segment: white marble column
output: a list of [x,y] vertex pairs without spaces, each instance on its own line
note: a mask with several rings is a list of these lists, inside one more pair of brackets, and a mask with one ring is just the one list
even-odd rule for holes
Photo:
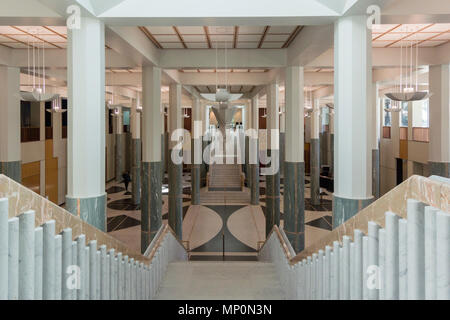
[[161,114],[161,68],[150,66],[144,66],[142,76],[143,97],[142,136],[142,146],[141,193],[141,251],[144,252],[159,229],[162,223],[162,179],[161,174],[162,170],[161,147]]
[[303,67],[297,66],[286,67],[285,96],[285,135],[284,187],[284,230],[295,251],[299,252],[303,250],[305,246],[305,239],[304,235],[305,227],[304,202],[304,178],[305,174],[304,161],[304,71]]
[[21,181],[21,129],[20,106],[20,69],[6,66],[0,66],[0,95],[0,173],[4,174],[20,183]]
[[429,162],[431,175],[437,175],[450,178],[450,125],[450,65],[446,64],[444,65],[436,65],[430,66],[429,73],[429,79],[430,91],[432,95],[429,100],[429,125],[430,129],[429,136]]
[[[181,85],[176,83],[170,85],[169,100],[169,151],[168,155],[169,167],[169,210],[168,221],[170,226],[175,232],[179,239],[182,239],[182,222],[183,218],[182,197],[182,180],[183,162],[182,164],[183,155],[182,144],[176,138],[174,134],[179,129],[183,129],[181,99]],[[182,161],[177,162],[175,161],[177,158]]]
[[367,16],[349,16],[340,18],[335,22],[334,31],[335,97],[335,147],[334,179],[333,224],[334,228],[346,221],[370,203],[373,199],[372,192],[370,136],[368,125],[370,110],[368,103],[372,90],[371,33],[366,24]]
[[266,86],[267,104],[267,156],[270,157],[270,163],[268,163],[265,169],[266,181],[266,234],[267,236],[275,225],[279,226],[280,220],[280,184],[279,161],[279,99],[278,101],[279,88],[278,83],[273,83]]
[[106,205],[105,182],[105,118],[104,114],[105,102],[105,37],[104,22],[94,18],[81,17],[80,29],[68,29],[67,67],[68,93],[68,126],[67,159],[68,164],[67,183],[66,209],[101,230],[106,231]]
[[125,154],[126,150],[125,149],[125,135],[123,131],[123,110],[121,106],[117,106],[116,108],[118,112],[114,118],[114,125],[113,125],[115,140],[115,178],[116,182],[121,182],[123,179],[122,175],[124,174],[125,170],[125,161],[126,163]]

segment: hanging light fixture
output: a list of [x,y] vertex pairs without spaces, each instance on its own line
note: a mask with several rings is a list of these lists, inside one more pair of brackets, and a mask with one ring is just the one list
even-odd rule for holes
[[264,108],[263,109],[263,115],[260,117],[265,118],[267,117],[267,113],[266,110],[268,109]]
[[61,98],[59,94],[56,94],[54,99],[52,100],[51,105],[51,109],[46,109],[47,112],[54,113],[63,113],[67,111],[67,109],[62,109],[62,107]]
[[[402,40],[400,43],[400,73],[399,84],[396,90],[398,91],[386,93],[385,96],[394,101],[416,101],[428,99],[432,93],[425,91],[419,91],[418,82],[418,52],[419,44],[417,40],[406,42],[404,47]],[[391,108],[391,111],[397,112],[397,111]],[[413,70],[415,70],[415,77],[413,74]],[[416,49],[413,49],[414,45]]]
[[187,111],[187,109],[189,108],[185,107],[183,109],[183,118],[190,118],[190,117]]
[[237,100],[241,98],[243,94],[242,93],[236,94],[231,94],[228,89],[227,54],[227,44],[225,41],[225,49],[224,47],[225,55],[225,88],[219,88],[218,81],[218,45],[216,41],[216,67],[215,71],[216,75],[216,93],[201,93],[200,95],[207,100],[215,102],[219,102],[221,104],[226,103],[230,101]]
[[[38,31],[31,31],[32,43],[28,39],[27,46],[27,74],[32,75],[32,79],[33,87],[31,92],[23,91],[20,92],[21,100],[33,102],[50,101],[56,98],[56,94],[48,93],[46,91],[46,80],[45,53],[45,42],[39,39],[33,35],[38,35]],[[37,75],[38,72],[42,72],[42,74]]]
[[385,107],[384,110],[387,112],[400,112],[402,108],[401,107],[401,101],[393,100],[391,100],[390,103],[389,107]]

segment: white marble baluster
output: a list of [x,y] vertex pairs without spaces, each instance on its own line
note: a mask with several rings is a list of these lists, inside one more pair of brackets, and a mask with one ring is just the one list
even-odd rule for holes
[[355,299],[355,294],[356,290],[355,285],[356,287],[355,270],[355,258],[354,260],[355,253],[355,249],[354,242],[350,242],[349,259],[349,297],[350,301]]
[[450,300],[450,214],[439,211],[436,216],[436,245],[436,257],[437,255],[436,264],[436,298],[440,300]]
[[349,300],[350,298],[350,244],[351,240],[349,236],[343,236],[342,257],[342,274],[343,278],[341,282],[343,286],[342,291],[343,296],[339,298],[342,300]]
[[8,296],[8,198],[1,198],[0,201],[0,300],[7,300]]
[[424,204],[414,199],[407,199],[407,262],[408,277],[407,275],[408,283],[408,299],[413,300],[421,300],[425,298],[425,267],[424,258],[425,254],[424,245]]
[[72,293],[67,284],[69,280],[68,268],[72,265],[72,229],[66,228],[61,232],[62,240],[62,265],[61,269],[62,279],[61,284],[62,300],[71,300],[72,296]]
[[34,290],[34,300],[42,300],[43,294],[43,227],[36,227],[34,233]]
[[385,230],[386,234],[385,245],[385,275],[384,279],[385,299],[388,300],[398,300],[399,298],[399,244],[398,221],[399,219],[397,215],[391,212],[385,212]]
[[353,299],[359,300],[363,299],[363,237],[364,235],[362,231],[355,229],[354,232],[354,256],[353,254],[354,264],[353,270],[354,276],[354,292]]
[[124,265],[123,263],[122,252],[117,253],[117,279],[118,283],[117,288],[117,299],[120,300],[124,300]]
[[101,245],[99,249],[100,249],[100,299],[103,300],[108,300],[108,285],[107,283],[109,280],[107,276],[107,263],[108,265],[106,250],[106,245]]
[[381,300],[385,300],[385,288],[384,290],[385,282],[385,257],[386,247],[385,243],[386,235],[385,229],[381,228],[383,229],[379,229],[378,235],[379,241],[378,257],[379,267],[379,299]]
[[8,243],[9,241],[8,256],[8,300],[17,300],[19,297],[19,220],[16,216],[8,220]]
[[333,244],[332,274],[331,285],[331,299],[334,300],[339,300],[340,294],[340,254],[339,256],[340,245],[338,241],[334,241]]
[[425,209],[425,275],[425,299],[430,300],[436,300],[436,238],[436,216],[439,210],[428,205]]
[[325,249],[324,279],[324,288],[323,286],[324,298],[326,300],[330,300],[331,298],[330,281],[331,283],[331,252],[332,248],[330,246],[326,246]]
[[63,279],[62,270],[62,236],[61,234],[57,234],[56,236],[55,234],[55,300],[61,300],[62,298],[62,283]]
[[318,253],[317,264],[317,272],[316,276],[317,280],[316,295],[316,299],[319,300],[323,300],[323,272],[324,266],[323,268],[324,262],[323,260],[324,256],[324,251],[319,249]]
[[98,290],[97,286],[99,274],[97,272],[98,267],[97,266],[97,241],[92,239],[89,243],[89,253],[90,257],[89,262],[89,299],[92,300],[97,300],[100,298],[97,294]]
[[32,300],[34,297],[34,239],[35,212],[31,210],[24,213],[19,216],[19,300]]
[[85,273],[84,282],[83,284],[85,288],[84,295],[82,299],[85,300],[89,300],[90,292],[90,249],[88,245],[86,245],[85,248],[85,263],[84,261],[85,269]]
[[362,241],[362,260],[363,258],[362,268],[361,273],[362,271],[362,284],[361,282],[362,290],[362,299],[364,300],[368,300],[369,298],[369,290],[367,285],[368,281],[368,275],[367,271],[369,264],[369,237],[367,236],[363,236]]
[[378,291],[379,283],[379,264],[378,260],[379,242],[378,234],[380,229],[379,225],[372,221],[368,223],[368,260],[368,266],[366,270],[364,270],[368,277],[367,281],[365,285],[368,286],[369,300],[379,300],[379,289]]
[[117,283],[116,281],[117,277],[115,261],[115,249],[110,249],[109,252],[109,270],[110,268],[109,277],[109,294],[110,300],[117,300]]
[[[70,273],[68,269],[69,275],[69,276],[72,281],[68,282],[72,284],[71,289],[71,299],[73,300],[77,300],[77,289],[81,283],[80,278],[78,277],[72,277],[77,275],[74,272],[76,271],[71,268],[70,269]],[[78,266],[79,268],[78,257],[78,250],[77,248],[78,246],[76,241],[72,241],[72,266]]]
[[55,300],[56,287],[55,270],[56,266],[55,261],[55,221],[51,220],[46,222],[43,226],[43,287],[43,300]]
[[399,231],[399,300],[408,300],[408,292],[407,288],[408,284],[407,275],[408,270],[407,269],[407,219],[400,219],[398,223]]
[[77,236],[76,240],[77,246],[77,261],[80,272],[80,286],[78,290],[75,290],[76,295],[78,300],[84,300],[86,295],[86,291],[89,289],[85,287],[86,281],[86,261],[85,256],[86,258],[85,244],[86,240],[86,236],[83,234]]

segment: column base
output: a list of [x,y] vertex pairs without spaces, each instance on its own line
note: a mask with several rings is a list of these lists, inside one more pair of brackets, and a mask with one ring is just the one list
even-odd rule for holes
[[303,162],[284,162],[284,168],[285,172],[284,183],[284,229],[287,237],[295,251],[297,253],[303,250],[305,246],[304,230],[305,230],[304,198],[304,168],[305,166]]
[[14,180],[19,183],[21,183],[21,161],[11,161],[7,162],[0,162],[0,174],[3,174]]
[[333,198],[333,229],[334,229],[355,215],[364,208],[373,202],[374,198],[364,199],[354,199],[342,198],[334,195]]
[[311,203],[314,205],[319,205],[320,203],[320,150],[320,143],[321,143],[320,139],[311,139],[310,144],[310,170],[311,186],[310,190],[311,198]]
[[450,178],[450,163],[446,162],[431,162],[430,160],[429,164],[430,170],[430,175],[435,175],[447,178]]
[[106,225],[106,202],[107,198],[106,194],[97,197],[81,198],[75,198],[67,196],[66,197],[65,209],[76,216],[77,216],[91,225],[102,231],[107,232]]
[[145,252],[148,246],[158,231],[162,224],[162,194],[161,190],[162,185],[161,172],[162,162],[142,162],[142,177],[141,222],[141,252]]

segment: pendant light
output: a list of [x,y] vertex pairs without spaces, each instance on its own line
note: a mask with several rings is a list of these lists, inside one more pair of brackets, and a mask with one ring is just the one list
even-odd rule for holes
[[225,42],[225,46],[224,50],[225,56],[225,88],[219,88],[218,79],[218,44],[216,41],[216,70],[215,68],[216,74],[216,93],[201,93],[200,95],[207,100],[215,102],[219,102],[219,104],[226,103],[230,101],[238,100],[242,97],[243,93],[235,94],[231,94],[228,89],[228,71],[227,66],[228,68],[227,57],[227,42]]
[[46,109],[47,112],[54,113],[63,113],[67,111],[67,109],[62,109],[62,105],[61,98],[59,94],[55,94],[55,96],[53,100],[51,100],[51,109]]
[[[46,91],[46,80],[45,53],[45,43],[43,40],[39,40],[37,36],[38,32],[34,30],[29,32],[31,33],[28,37],[32,37],[32,41],[27,40],[27,74],[32,75],[32,79],[33,87],[31,92],[25,91],[20,91],[21,100],[33,102],[50,101],[56,98],[56,94],[48,93]],[[42,71],[42,74],[37,74]]]
[[[402,40],[400,43],[400,74],[399,83],[396,91],[387,93],[384,95],[394,101],[416,101],[428,99],[432,93],[425,91],[419,91],[418,82],[418,66],[419,44],[417,40],[411,40],[403,45]],[[391,111],[397,112],[397,109],[391,109]],[[415,77],[413,74],[413,70],[415,70]]]

